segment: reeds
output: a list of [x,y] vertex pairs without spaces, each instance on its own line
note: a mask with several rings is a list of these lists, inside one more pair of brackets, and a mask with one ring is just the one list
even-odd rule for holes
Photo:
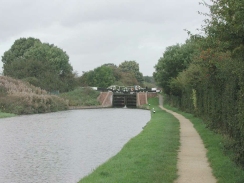
[[68,102],[65,100],[61,98],[54,95],[49,95],[46,91],[34,86],[20,80],[17,80],[10,77],[4,76],[0,76],[0,111],[5,112],[19,114],[27,114],[38,113],[51,112],[60,110],[64,110],[68,108]]

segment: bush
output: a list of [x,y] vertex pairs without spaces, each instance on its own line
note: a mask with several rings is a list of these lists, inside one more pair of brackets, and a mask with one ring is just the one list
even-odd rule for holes
[[[216,132],[226,136],[231,139],[225,147],[229,150],[231,150],[236,153],[232,159],[243,167],[244,167],[244,97],[244,72],[243,74],[244,66],[243,61],[234,59],[230,57],[229,53],[214,53],[210,51],[204,52],[199,60],[201,67],[202,74],[194,80],[195,75],[189,76],[189,81],[181,91],[183,95],[177,96],[171,95],[169,100],[171,105],[179,108],[184,111],[193,113],[203,118],[206,123],[208,128],[210,128]],[[193,101],[192,95],[192,91],[195,91]],[[192,71],[186,70],[185,73],[191,72]],[[179,73],[179,77],[183,76]]]

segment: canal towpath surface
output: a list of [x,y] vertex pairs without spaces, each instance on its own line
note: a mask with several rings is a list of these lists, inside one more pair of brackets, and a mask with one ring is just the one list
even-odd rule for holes
[[195,129],[190,121],[181,115],[177,113],[164,108],[163,105],[163,99],[161,95],[159,95],[159,102],[160,108],[173,115],[179,120],[180,126],[180,146],[178,154],[178,161],[177,165],[178,171],[178,179],[174,183],[216,183],[217,181],[215,177],[213,176],[211,166],[210,168],[208,160],[206,156],[207,151],[203,143],[201,138]]

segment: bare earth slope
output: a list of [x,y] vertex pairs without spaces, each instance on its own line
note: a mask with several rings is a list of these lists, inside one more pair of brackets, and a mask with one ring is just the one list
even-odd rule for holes
[[178,171],[179,178],[174,182],[177,183],[213,183],[218,182],[212,174],[212,170],[210,166],[209,165],[206,155],[207,150],[206,150],[200,137],[190,121],[181,115],[172,111],[165,109],[162,105],[162,98],[160,95],[160,107],[164,110],[170,113],[176,117],[179,120],[180,124],[180,144],[181,144],[178,155],[178,165],[177,163]]

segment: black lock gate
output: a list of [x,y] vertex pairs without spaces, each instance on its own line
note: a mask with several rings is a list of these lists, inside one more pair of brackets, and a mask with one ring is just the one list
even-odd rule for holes
[[129,107],[133,108],[137,106],[137,100],[136,93],[130,94],[117,93],[113,93],[113,107]]

